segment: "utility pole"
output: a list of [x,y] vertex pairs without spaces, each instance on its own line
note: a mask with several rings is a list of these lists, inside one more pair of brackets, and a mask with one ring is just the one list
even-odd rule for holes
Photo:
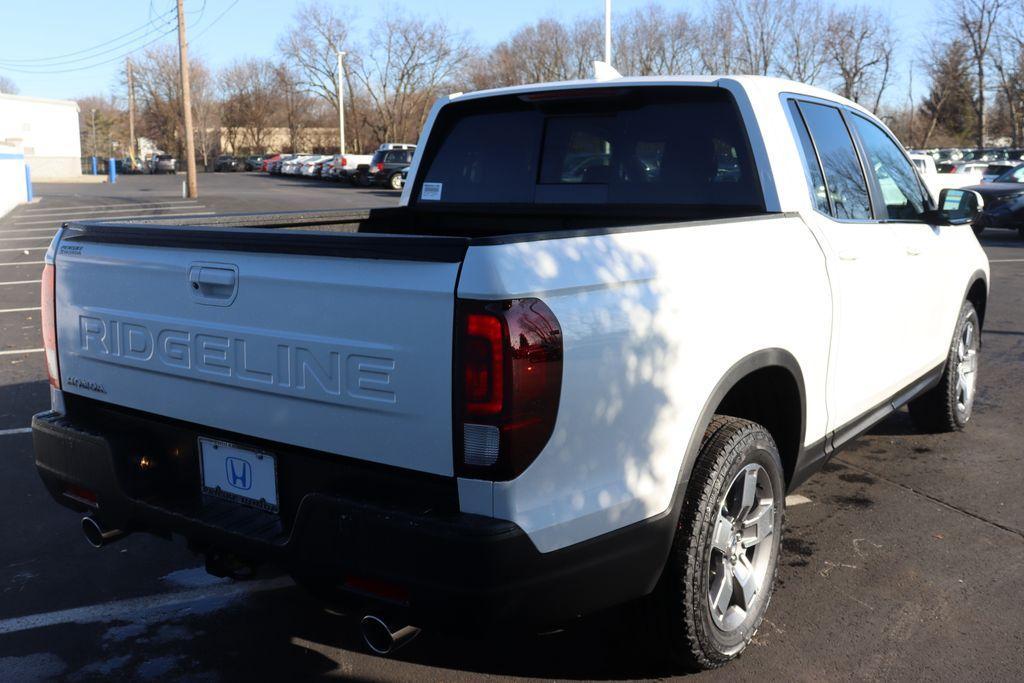
[[195,158],[194,141],[192,122],[191,102],[185,21],[185,16],[183,6],[183,0],[177,0],[177,13],[181,90],[185,138],[187,173],[187,198],[198,198]]
[[342,156],[345,154],[346,143],[345,139],[344,116],[344,98],[343,57],[347,54],[345,51],[337,50],[338,70],[338,78],[337,82],[338,90],[339,133],[339,149]]
[[133,166],[136,166],[136,156],[135,133],[134,121],[135,113],[135,103],[133,77],[132,66],[130,58],[126,58],[126,64],[128,88],[129,120],[129,158]]
[[611,10],[611,0],[605,0],[605,43],[604,62],[610,66],[612,65],[612,34],[611,23],[612,19]]
[[97,152],[96,127],[96,109],[92,107],[91,112],[91,131],[92,135],[91,148],[91,156],[96,156]]

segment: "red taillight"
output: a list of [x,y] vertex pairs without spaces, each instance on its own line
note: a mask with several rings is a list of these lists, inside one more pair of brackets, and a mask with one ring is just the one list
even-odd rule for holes
[[343,167],[348,165],[347,159],[346,157],[342,157],[341,160],[341,166],[343,166]]
[[456,471],[459,475],[507,481],[521,474],[541,452],[553,432],[560,397],[562,370],[562,336],[558,321],[548,306],[537,298],[492,302],[463,300],[459,302],[457,318],[456,405],[455,417]]
[[55,267],[51,263],[44,266],[41,281],[41,325],[47,370],[50,384],[56,389],[61,389],[57,349],[55,311]]
[[377,171],[379,172],[383,172],[384,168],[384,164],[383,162],[379,162],[376,166]]

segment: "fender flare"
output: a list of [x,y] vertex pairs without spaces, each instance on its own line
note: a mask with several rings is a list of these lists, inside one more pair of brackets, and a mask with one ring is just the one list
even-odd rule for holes
[[[686,447],[678,475],[672,501],[666,510],[647,521],[657,521],[664,530],[657,567],[659,575],[665,565],[673,542],[682,505],[686,497],[689,479],[698,456],[703,436],[717,409],[731,389],[751,373],[767,368],[780,367],[790,372],[796,383],[799,395],[801,419],[799,431],[799,447],[802,451],[806,425],[806,392],[802,371],[796,358],[789,352],[780,348],[767,348],[749,354],[731,366],[720,379],[706,400]],[[655,588],[653,582],[648,590]]]
[[[989,282],[985,272],[978,268],[970,277],[961,297],[961,302],[967,301],[970,291],[978,281],[984,282],[985,290],[986,309],[987,307],[987,300],[989,292]],[[984,321],[984,315],[985,311],[978,311],[980,323],[983,329]]]

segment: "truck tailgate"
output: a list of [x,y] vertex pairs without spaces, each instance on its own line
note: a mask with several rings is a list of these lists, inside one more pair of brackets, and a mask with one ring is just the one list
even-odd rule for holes
[[[73,230],[62,241],[56,257],[57,338],[62,382],[64,391],[200,425],[375,462],[443,475],[452,475],[451,369],[454,295],[460,259],[371,258],[357,249],[355,258],[303,249],[281,254],[271,249],[201,249],[175,247],[172,240],[104,239],[92,239]],[[335,235],[341,244],[354,235]]]

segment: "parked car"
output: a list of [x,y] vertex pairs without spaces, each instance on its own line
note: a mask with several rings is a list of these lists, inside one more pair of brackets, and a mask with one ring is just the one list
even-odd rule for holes
[[1024,163],[1006,171],[989,182],[966,188],[977,192],[983,198],[984,206],[980,217],[974,224],[975,233],[979,235],[987,228],[1001,228],[1017,230],[1021,238],[1024,239]]
[[387,144],[382,146],[373,156],[368,166],[366,179],[368,184],[389,187],[396,190],[401,189],[400,171],[411,164],[415,150],[415,145],[409,145]]
[[172,155],[166,154],[160,154],[155,157],[154,162],[153,173],[166,173],[173,174],[177,172],[177,161]]
[[341,162],[336,174],[339,180],[347,180],[355,185],[366,185],[365,180],[366,172],[374,155],[364,155],[347,153],[342,156]]
[[[78,512],[87,540],[101,547],[134,530],[185,538],[217,576],[248,576],[259,561],[278,563],[315,594],[358,616],[369,648],[388,653],[422,627],[482,634],[562,628],[580,616],[635,602],[646,672],[654,649],[677,668],[716,667],[741,654],[762,623],[776,584],[786,496],[870,426],[906,405],[915,424],[931,432],[964,430],[972,419],[989,277],[988,259],[970,229],[980,198],[973,191],[944,189],[935,205],[896,138],[865,108],[821,89],[776,79],[719,76],[642,78],[520,86],[443,98],[434,106],[400,206],[375,210],[189,219],[188,226],[70,221],[56,231],[41,276],[43,341],[52,408],[33,417],[33,443],[38,474],[55,501]],[[824,591],[805,596],[815,611],[840,612],[839,598]],[[570,154],[614,152],[566,176]],[[903,521],[928,538],[932,520]],[[817,627],[795,619],[789,629]]]
[[295,158],[295,155],[279,155],[277,159],[272,160],[268,165],[268,172],[274,175],[281,174],[283,165],[287,162]]
[[244,162],[232,155],[219,155],[214,162],[214,172],[233,172],[243,170],[244,166]]
[[244,171],[258,171],[261,169],[264,157],[259,155],[247,156],[244,162]]
[[1011,162],[991,162],[983,169],[982,174],[981,182],[984,183],[990,182],[1006,173],[1020,164]]
[[282,156],[279,154],[274,154],[262,157],[260,162],[258,166],[255,170],[263,172],[268,172],[268,168],[271,163],[279,159]]
[[302,166],[301,170],[301,174],[308,177],[320,177],[323,166],[326,162],[330,161],[332,157],[331,155],[314,155],[307,160]]

